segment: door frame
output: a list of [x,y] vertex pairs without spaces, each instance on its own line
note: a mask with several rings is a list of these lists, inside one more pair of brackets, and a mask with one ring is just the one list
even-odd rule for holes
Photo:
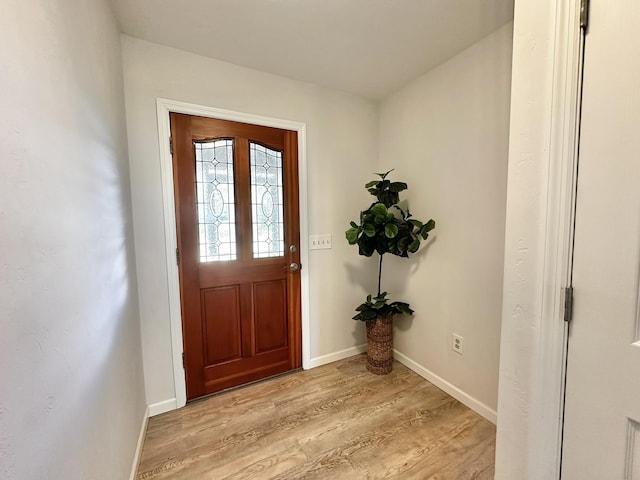
[[583,37],[580,25],[580,0],[556,0],[555,5],[555,39],[552,58],[553,66],[551,103],[548,110],[549,135],[546,185],[546,225],[542,226],[545,240],[543,253],[539,305],[540,312],[539,351],[532,388],[531,460],[529,471],[532,479],[560,478],[563,431],[564,406],[569,327],[564,318],[565,308],[564,288],[571,286],[573,263],[574,225],[578,175],[579,131],[580,120]]
[[[536,64],[539,71],[521,71],[512,84],[512,116],[509,161],[510,179],[517,178],[517,183],[508,187],[519,192],[509,194],[512,225],[506,225],[518,234],[519,245],[505,245],[505,251],[516,250],[522,245],[542,245],[519,271],[511,267],[510,257],[505,257],[505,273],[516,271],[524,276],[523,286],[515,295],[504,286],[503,317],[498,416],[498,436],[496,458],[496,472],[505,475],[518,471],[533,480],[560,479],[568,327],[563,319],[564,307],[563,289],[570,285],[573,247],[575,200],[577,181],[579,123],[582,65],[582,33],[580,25],[580,0],[548,0],[541,16],[537,5],[517,1],[514,22],[514,64],[520,66]],[[532,328],[524,333],[513,326],[512,308],[522,306],[528,307]],[[525,204],[541,213],[541,222],[532,227],[528,218],[523,214]],[[514,354],[505,346],[516,339],[531,350]],[[543,124],[546,128],[540,144],[525,145],[530,135],[532,144],[540,135],[538,130]],[[531,192],[545,192],[534,205],[528,204]],[[528,168],[526,177],[519,169],[521,163]],[[516,110],[532,98],[538,101]],[[516,372],[521,365],[526,365],[526,371]],[[522,409],[531,409],[523,416]],[[522,160],[527,152],[531,158]],[[518,122],[514,129],[514,116]]]
[[565,304],[564,288],[571,286],[578,169],[580,111],[581,107],[584,37],[580,22],[581,1],[577,0],[568,1],[555,0],[555,35],[552,62],[551,104],[548,113],[549,128],[548,173],[545,186],[547,191],[545,237],[540,291],[540,349],[534,379],[532,400],[533,416],[530,472],[532,479],[560,478],[563,433],[564,404],[569,327],[564,320]]
[[182,361],[183,343],[179,275],[176,259],[177,240],[172,156],[170,148],[170,113],[179,113],[278,128],[297,132],[298,142],[298,165],[300,236],[300,262],[306,268],[301,268],[301,295],[302,367],[308,370],[310,363],[310,337],[308,253],[308,225],[306,127],[305,123],[187,103],[158,97],[156,100],[162,188],[164,225],[170,321],[172,359],[175,390],[176,408],[180,408],[186,405],[186,380]]

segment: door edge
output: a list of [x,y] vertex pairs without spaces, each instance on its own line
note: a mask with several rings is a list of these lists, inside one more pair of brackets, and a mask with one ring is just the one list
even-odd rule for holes
[[[179,113],[239,122],[296,131],[298,139],[298,170],[300,233],[300,259],[302,265],[308,266],[308,201],[307,174],[306,124],[304,123],[249,113],[222,109],[161,98],[156,98],[156,104],[163,204],[163,212],[169,307],[172,360],[175,394],[175,409],[186,406],[186,382],[182,359],[183,345],[179,274],[176,258],[177,243],[174,188],[172,158],[170,143],[170,113]],[[302,369],[310,369],[310,320],[309,297],[309,280],[308,267],[301,270],[301,331]]]

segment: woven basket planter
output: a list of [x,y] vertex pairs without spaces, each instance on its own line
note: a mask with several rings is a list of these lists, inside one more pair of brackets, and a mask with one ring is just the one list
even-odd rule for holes
[[366,366],[369,371],[375,374],[381,375],[390,373],[392,371],[393,357],[393,316],[366,322],[367,338],[367,362]]

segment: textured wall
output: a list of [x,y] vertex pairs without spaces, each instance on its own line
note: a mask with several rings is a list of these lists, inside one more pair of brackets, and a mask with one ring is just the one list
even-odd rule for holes
[[0,120],[0,464],[1,479],[128,479],[145,409],[127,159],[122,72],[118,29],[105,1],[70,0],[61,2],[4,0],[0,17],[0,102],[4,110]]
[[536,424],[542,417],[536,418],[535,385],[545,381],[539,377],[543,360],[540,356],[542,302],[545,276],[545,237],[547,233],[547,197],[552,181],[549,176],[549,157],[554,57],[554,36],[563,34],[555,31],[555,15],[559,0],[536,2],[517,2],[514,20],[513,65],[506,228],[505,239],[504,283],[499,384],[499,416],[497,428],[496,479],[548,479],[548,475],[532,475],[535,470],[542,471],[553,464],[553,458],[545,458],[532,462],[530,457],[535,446]]

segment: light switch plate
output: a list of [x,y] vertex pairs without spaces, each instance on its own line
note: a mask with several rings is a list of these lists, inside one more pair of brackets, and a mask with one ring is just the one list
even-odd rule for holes
[[332,247],[331,238],[331,234],[327,234],[323,235],[311,235],[309,238],[309,250],[326,249],[331,249]]

